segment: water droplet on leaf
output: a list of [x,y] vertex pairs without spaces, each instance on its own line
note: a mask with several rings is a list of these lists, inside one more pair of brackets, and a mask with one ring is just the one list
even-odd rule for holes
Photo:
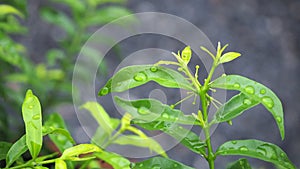
[[232,144],[236,144],[238,142],[236,141],[231,141]]
[[250,99],[244,99],[243,102],[244,105],[251,105],[252,103]]
[[145,115],[150,113],[149,109],[145,107],[141,107],[138,109],[138,113],[142,115]]
[[277,122],[281,123],[282,122],[282,118],[278,116],[277,115],[276,120]]
[[150,69],[151,72],[157,72],[158,70],[157,66],[152,66]]
[[249,150],[247,147],[243,146],[239,148],[240,151],[244,151],[244,152]]
[[262,156],[266,156],[267,155],[267,151],[263,148],[259,147],[256,149],[256,152],[262,155]]
[[161,169],[160,165],[156,164],[152,166],[152,169]]
[[108,94],[109,90],[107,87],[103,87],[100,92],[100,95],[103,96],[107,94]]
[[269,108],[273,108],[274,104],[273,99],[270,99],[272,98],[265,96],[267,97],[263,97],[262,100],[262,102]]
[[163,113],[162,116],[163,118],[167,118],[167,120],[170,116],[166,113]]
[[38,114],[35,115],[31,118],[34,120],[38,120],[42,117]]
[[265,94],[266,92],[266,90],[265,89],[261,89],[260,92],[260,94]]
[[28,107],[29,109],[33,109],[33,105],[29,105]]
[[141,72],[140,72],[135,75],[134,76],[134,80],[140,82],[146,81],[147,79],[147,75],[145,73]]
[[240,88],[240,84],[238,83],[236,83],[232,86],[235,88]]
[[254,94],[255,93],[255,89],[251,86],[247,86],[245,89],[245,92],[249,94]]

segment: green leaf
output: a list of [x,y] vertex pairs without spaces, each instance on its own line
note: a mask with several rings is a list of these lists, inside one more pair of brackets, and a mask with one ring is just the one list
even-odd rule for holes
[[205,153],[206,149],[205,150],[206,145],[205,142],[200,140],[198,135],[189,130],[188,130],[177,124],[170,122],[163,121],[145,122],[138,120],[133,120],[132,123],[137,125],[148,130],[160,130],[164,132],[174,138],[178,141],[183,145],[192,151],[199,154],[203,155],[207,154]]
[[60,159],[56,159],[55,162],[55,169],[67,169],[67,165],[66,164],[64,161],[65,160]]
[[23,136],[13,144],[7,153],[6,158],[6,166],[7,168],[13,164],[18,158],[28,150],[28,148],[26,144],[26,135]]
[[159,157],[154,157],[147,160],[140,162],[134,164],[133,169],[138,169],[153,168],[171,169],[194,169],[194,168],[187,166],[181,163],[167,158]]
[[192,54],[192,52],[190,46],[186,46],[188,47],[185,47],[181,54],[181,57],[185,64],[188,64],[190,61]]
[[180,110],[174,109],[169,106],[164,104],[157,100],[152,99],[130,100],[124,100],[118,97],[115,97],[115,100],[118,105],[118,106],[122,107],[125,111],[130,113],[131,114],[133,119],[138,119],[146,121],[163,121],[174,122],[184,124],[194,125],[195,124],[199,124],[199,123],[193,116],[189,115],[184,115]]
[[[109,133],[105,132],[101,126],[99,126],[96,131],[93,137],[92,138],[92,143],[93,143],[101,147],[105,142],[106,140],[107,142],[107,139],[111,137],[111,133]],[[120,123],[120,121],[121,120],[112,118],[110,120],[114,131],[117,128]]]
[[3,16],[10,14],[14,14],[20,16],[20,17],[24,17],[24,15],[15,8],[9,5],[2,4],[1,6],[0,4],[0,17]]
[[282,140],[283,138],[284,140],[284,121],[282,104],[281,102],[274,92],[265,86],[248,78],[237,75],[227,75],[229,76],[224,76],[220,77],[213,81],[210,85],[210,87],[215,88],[219,88],[232,90],[236,90],[240,91],[250,98],[250,99],[258,102],[264,105],[264,106],[273,116],[276,122],[280,132]]
[[48,22],[52,24],[56,25],[61,28],[65,31],[70,35],[73,35],[75,32],[75,28],[76,28],[72,20],[65,14],[59,11],[55,11],[49,8],[45,8],[41,9],[41,14],[40,14],[43,19]]
[[253,100],[244,94],[242,93],[239,94],[233,97],[218,109],[214,116],[213,121],[212,119],[213,123],[216,123],[225,122],[229,121],[243,113],[244,111],[253,107],[260,103],[259,102],[255,100]]
[[139,136],[135,135],[124,135],[117,138],[117,139],[113,141],[114,144],[125,145],[131,145],[139,147],[148,148],[149,148],[150,151],[154,151],[159,154],[165,157],[167,157],[167,156],[164,150],[160,145],[160,144],[155,141],[154,139],[147,137],[148,138],[143,138]]
[[223,54],[220,59],[219,62],[220,64],[232,61],[233,60],[240,56],[241,56],[241,54],[236,52],[229,52],[224,54]]
[[110,117],[101,105],[96,102],[88,102],[83,105],[80,107],[89,111],[95,120],[97,121],[98,125],[102,127],[104,131],[110,135],[110,133],[114,130],[112,121],[111,121]]
[[11,143],[5,142],[0,142],[0,161],[7,158],[6,157],[6,156],[9,150],[12,145]]
[[37,97],[33,94],[31,90],[27,90],[26,95],[24,101],[22,105],[22,111],[23,119],[25,123],[26,135],[26,143],[33,159],[35,159],[38,155],[41,149],[43,140],[42,137],[42,121],[41,106],[39,101]]
[[71,161],[75,159],[76,160],[78,159],[79,155],[80,155],[96,152],[102,152],[102,150],[97,146],[93,144],[80,144],[69,148],[64,151],[61,157],[61,159],[66,160],[71,160]]
[[147,65],[133,65],[135,66],[130,66],[123,68],[116,73],[106,84],[99,92],[99,95],[102,96],[106,95],[111,92],[122,92],[127,90],[133,88],[140,86],[150,81],[154,81],[161,85],[165,87],[172,88],[181,88],[194,91],[194,89],[190,83],[183,75],[176,71],[169,68],[159,66]]
[[230,164],[225,168],[227,169],[252,169],[248,161],[247,160],[247,159],[242,158]]
[[127,159],[115,153],[105,151],[101,151],[103,152],[95,153],[93,154],[98,158],[102,159],[103,160],[112,166],[113,166],[114,169],[128,169],[132,168],[130,166],[130,161]]
[[[86,22],[86,26],[96,26],[109,23],[121,17],[127,16],[133,14],[129,10],[123,7],[119,6],[107,6],[109,7],[102,8],[98,10],[86,19],[85,24]],[[130,16],[131,17],[127,19],[127,21],[134,22],[135,20],[135,18]],[[128,22],[127,24],[129,24]]]
[[67,128],[63,119],[60,114],[56,113],[52,113],[48,118],[43,127],[43,131],[44,135],[48,135],[49,133],[49,137],[53,143],[57,146],[58,149],[62,152],[66,149],[72,147],[75,143],[71,135],[67,129]]
[[241,155],[255,158],[270,162],[276,165],[284,167],[287,169],[295,169],[295,167],[292,163],[288,158],[286,154],[282,149],[275,145],[271,143],[261,141],[257,140],[232,140],[234,141],[229,141],[221,145],[216,152],[216,155]]

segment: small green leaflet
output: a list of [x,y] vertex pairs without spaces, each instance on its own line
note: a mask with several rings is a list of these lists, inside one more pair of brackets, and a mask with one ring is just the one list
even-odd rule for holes
[[140,86],[150,81],[154,81],[159,84],[165,87],[172,88],[180,88],[188,90],[194,91],[194,89],[190,83],[183,75],[176,71],[172,69],[160,66],[146,65],[133,65],[135,66],[130,66],[123,68],[116,73],[114,75],[99,92],[97,95],[102,96],[106,95],[111,92],[122,92],[127,90],[133,88]]
[[278,146],[271,143],[261,141],[252,139],[248,140],[235,140],[229,141],[223,144],[217,149],[216,154],[217,155],[225,155],[223,156],[232,155],[241,155],[255,158],[266,161],[285,168],[288,169],[296,169],[294,165],[292,163],[288,158],[285,152],[279,147]]
[[133,169],[144,169],[149,168],[154,169],[158,168],[163,169],[194,169],[194,168],[187,166],[181,163],[167,158],[159,157],[154,157],[147,160],[140,162],[134,164]]
[[41,106],[39,101],[37,97],[33,94],[31,90],[27,90],[25,98],[22,107],[22,111],[23,119],[25,123],[26,135],[26,143],[33,159],[35,159],[38,155],[41,149],[43,140],[42,137],[42,121]]
[[66,164],[64,161],[65,160],[60,159],[56,159],[55,162],[55,169],[67,169],[67,165]]
[[224,54],[223,54],[220,59],[219,62],[220,64],[232,61],[233,60],[240,56],[241,56],[241,54],[236,52],[229,52]]
[[6,158],[6,166],[7,168],[13,164],[18,158],[28,150],[28,148],[26,144],[26,137],[25,135],[23,136],[12,145],[7,153]]
[[6,156],[9,150],[12,145],[11,143],[5,142],[0,142],[0,160],[6,159]]
[[211,83],[210,87],[214,88],[218,88],[232,90],[236,90],[240,91],[246,95],[251,100],[253,100],[260,103],[264,105],[264,106],[273,116],[276,122],[280,132],[281,138],[284,139],[284,121],[282,104],[280,100],[272,90],[261,84],[245,77],[244,77],[237,75],[226,75],[228,76],[223,76],[218,78]]

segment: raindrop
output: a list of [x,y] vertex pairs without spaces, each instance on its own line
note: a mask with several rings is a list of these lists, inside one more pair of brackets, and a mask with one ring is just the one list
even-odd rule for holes
[[140,72],[135,75],[134,76],[134,80],[140,82],[146,81],[147,79],[147,75],[145,73],[141,72]]
[[254,94],[255,93],[255,89],[251,86],[247,86],[245,89],[245,92],[249,94]]
[[269,108],[273,108],[274,104],[273,98],[272,100],[271,98],[266,96],[267,97],[263,97],[262,100],[262,102]]
[[42,117],[38,114],[35,115],[31,118],[34,120],[38,120]]
[[282,158],[286,156],[285,153],[280,153],[280,155]]
[[261,89],[260,92],[260,94],[265,94],[266,92],[266,90],[265,89]]
[[109,90],[107,87],[103,87],[100,92],[100,95],[103,96],[107,94],[108,94]]
[[33,109],[33,105],[29,105],[28,107],[29,109]]
[[171,117],[166,113],[163,113],[162,116],[163,118],[167,118],[167,119]]
[[282,122],[282,118],[278,116],[277,115],[276,120],[277,122],[281,123]]
[[238,83],[236,83],[232,86],[235,88],[240,88],[240,84]]
[[244,99],[243,102],[244,105],[251,105],[252,104],[251,100],[247,99]]
[[151,72],[157,72],[158,70],[157,66],[152,66],[150,69]]
[[177,167],[178,165],[179,164],[174,164],[174,167]]
[[267,155],[267,151],[263,148],[259,147],[256,149],[256,152],[262,155],[262,156],[266,156]]
[[175,106],[173,104],[169,106],[171,107],[169,108],[174,109]]
[[247,147],[243,146],[239,148],[239,150],[245,152],[249,150]]
[[238,142],[236,141],[231,141],[232,144],[236,144]]
[[156,164],[152,166],[152,169],[161,169],[160,165],[158,164]]
[[142,115],[145,115],[150,113],[149,109],[145,107],[141,107],[138,109],[138,113]]
[[143,164],[139,164],[139,167],[143,167]]

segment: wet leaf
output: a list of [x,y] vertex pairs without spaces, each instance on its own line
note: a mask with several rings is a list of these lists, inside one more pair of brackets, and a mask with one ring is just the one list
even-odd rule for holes
[[248,161],[246,161],[248,160],[243,158],[241,159],[240,159],[230,164],[225,168],[227,169],[252,169]]
[[80,144],[69,148],[64,151],[61,157],[61,159],[66,160],[71,160],[71,162],[74,158],[77,162],[78,159],[79,154],[80,155],[96,152],[101,152],[102,150],[97,146],[93,144]]
[[60,114],[56,113],[52,113],[48,118],[44,125],[43,130],[44,135],[48,135],[49,133],[49,137],[51,140],[57,147],[60,151],[61,152],[62,152],[66,149],[72,147],[75,143],[71,135],[67,129],[67,128],[63,119]]
[[98,153],[94,153],[95,156],[100,159],[103,160],[112,166],[113,166],[114,169],[130,169],[130,161],[127,159],[115,153],[104,151]]
[[118,105],[118,106],[122,107],[125,111],[130,113],[131,114],[133,119],[137,119],[147,121],[165,121],[178,123],[183,124],[188,124],[190,125],[199,124],[199,123],[193,116],[189,115],[184,115],[180,110],[174,109],[169,106],[164,104],[157,100],[152,99],[130,100],[124,100],[118,97],[115,97],[115,100]]
[[149,150],[154,151],[158,154],[163,155],[161,156],[167,157],[166,153],[165,152],[162,147],[161,147],[159,143],[157,143],[154,139],[147,137],[148,138],[143,138],[139,136],[135,135],[124,135],[117,138],[117,139],[113,141],[114,144],[125,145],[132,145],[138,147],[149,148]]
[[135,66],[130,66],[123,68],[116,73],[106,84],[99,92],[99,96],[104,96],[111,92],[122,92],[127,90],[133,88],[140,86],[150,81],[154,81],[159,84],[165,87],[172,88],[180,88],[194,91],[194,89],[190,83],[183,75],[176,71],[169,68],[159,66],[147,65],[133,65]]
[[194,169],[194,168],[187,166],[181,163],[167,158],[158,157],[154,157],[147,160],[140,162],[134,164],[133,169],[142,169],[149,168],[154,169],[158,168],[165,169]]
[[236,117],[240,115],[246,110],[251,108],[255,106],[260,103],[257,101],[253,100],[244,94],[242,93],[239,94],[233,97],[218,109],[212,121],[215,123],[226,122],[231,120]]
[[178,141],[183,145],[192,151],[199,154],[204,155],[206,150],[206,146],[205,142],[200,140],[198,135],[189,130],[188,130],[181,126],[175,123],[163,121],[160,121],[146,122],[138,120],[133,120],[132,123],[137,125],[148,130],[160,130],[164,132],[172,137]]
[[34,160],[38,155],[41,149],[43,140],[42,137],[42,121],[41,106],[39,101],[37,97],[33,94],[31,90],[27,90],[26,95],[24,101],[22,105],[22,111],[23,119],[25,123],[26,135],[26,145],[27,145],[31,155]]
[[285,152],[279,147],[271,143],[250,139],[252,140],[235,140],[229,141],[223,144],[217,149],[216,154],[217,155],[225,155],[223,156],[232,155],[241,155],[255,158],[269,162],[270,162],[276,165],[281,166],[287,169],[296,169],[294,165],[292,163],[288,158]]
[[261,84],[245,77],[244,77],[237,75],[226,75],[228,76],[223,76],[218,78],[211,83],[209,87],[215,88],[219,88],[231,90],[237,90],[242,92],[243,93],[252,100],[253,100],[260,103],[264,105],[264,106],[273,116],[276,122],[280,132],[282,140],[283,138],[284,140],[284,121],[282,104],[280,100],[272,90]]

